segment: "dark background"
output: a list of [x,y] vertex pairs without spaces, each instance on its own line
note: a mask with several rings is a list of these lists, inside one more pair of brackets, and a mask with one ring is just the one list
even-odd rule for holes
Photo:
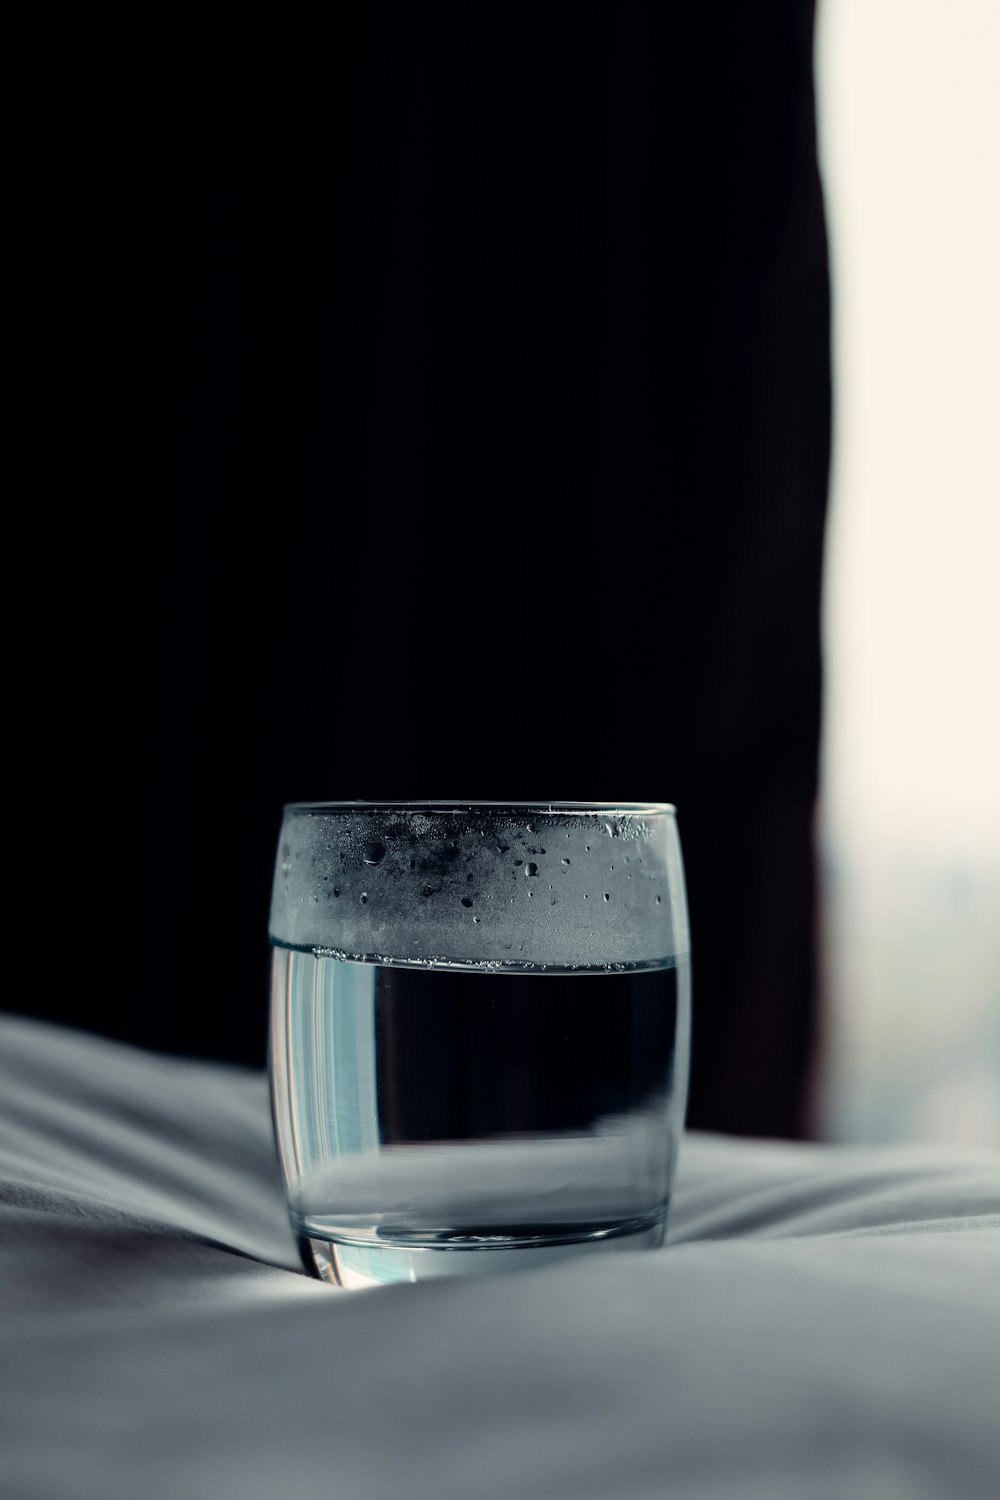
[[[91,945],[129,936],[105,984],[27,986],[11,1006],[158,1048],[261,1064],[265,1051],[267,902],[281,805],[285,800],[366,797],[673,800],[679,808],[696,957],[692,1125],[779,1136],[808,1130],[807,1080],[817,1021],[812,823],[820,726],[819,598],[830,410],[828,273],[812,94],[812,5],[367,5],[336,11],[321,35],[277,23],[255,35],[132,38],[127,68],[73,66],[52,102],[59,171],[41,188],[60,226],[47,251],[68,312],[52,329],[53,400],[64,468],[92,499],[68,512],[62,565],[73,586],[63,665],[71,769],[101,766],[121,867],[105,847],[79,880]],[[118,508],[102,505],[102,466],[127,453]]]

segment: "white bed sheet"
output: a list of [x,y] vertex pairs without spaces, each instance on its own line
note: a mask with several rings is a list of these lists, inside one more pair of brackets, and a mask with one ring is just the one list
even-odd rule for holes
[[201,1500],[316,1500],[320,1496],[422,1500],[608,1496],[618,1500],[824,1500],[829,1497],[993,1499],[1000,1494],[1000,1153],[953,1150],[826,1148],[689,1136],[684,1143],[667,1248],[573,1261],[516,1275],[342,1293],[301,1274],[278,1183],[264,1078],[236,1069],[146,1054],[90,1036],[11,1017],[0,1019],[0,1491],[10,1500]]

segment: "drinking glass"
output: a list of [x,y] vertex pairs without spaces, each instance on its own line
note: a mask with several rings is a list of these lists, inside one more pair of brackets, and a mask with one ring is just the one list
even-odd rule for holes
[[270,923],[273,963],[270,1072],[277,1142],[293,1226],[307,1266],[338,1286],[353,1287],[536,1266],[556,1257],[662,1245],[685,1102],[688,1066],[690,963],[685,893],[675,810],[670,804],[329,802],[286,806],[279,844]]

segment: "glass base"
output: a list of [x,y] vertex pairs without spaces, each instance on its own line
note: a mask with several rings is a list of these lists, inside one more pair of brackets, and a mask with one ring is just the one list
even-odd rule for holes
[[312,1267],[321,1278],[343,1289],[360,1289],[389,1284],[538,1268],[566,1258],[618,1250],[655,1249],[663,1244],[666,1232],[666,1212],[656,1217],[556,1235],[490,1233],[486,1235],[459,1233],[421,1237],[390,1238],[377,1234],[333,1238],[301,1237],[300,1246],[307,1268]]

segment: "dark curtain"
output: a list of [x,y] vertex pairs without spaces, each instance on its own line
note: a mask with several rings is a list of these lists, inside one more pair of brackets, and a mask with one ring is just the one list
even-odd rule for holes
[[[689,884],[696,982],[691,1124],[723,1130],[795,1136],[807,1126],[806,1083],[816,1026],[813,820],[820,708],[819,598],[830,410],[828,270],[814,121],[811,4],[778,0],[765,6],[367,4],[332,12],[318,32],[279,16],[224,38],[151,36],[131,52],[123,94],[84,82],[58,108],[66,142],[53,190],[80,231],[60,248],[80,331],[99,346],[107,319],[125,330],[130,356],[116,374],[145,407],[125,508],[98,537],[78,515],[72,531],[91,560],[71,639],[78,756],[109,767],[116,827],[128,853],[110,918],[94,916],[90,942],[125,929],[127,962],[84,998],[60,985],[28,989],[12,1005],[158,1048],[262,1063],[265,1048],[267,904],[282,801],[375,796],[660,799],[677,803]],[[62,396],[99,455],[128,435],[108,417],[103,377],[78,352]],[[105,914],[111,898],[98,860],[87,877]]]

